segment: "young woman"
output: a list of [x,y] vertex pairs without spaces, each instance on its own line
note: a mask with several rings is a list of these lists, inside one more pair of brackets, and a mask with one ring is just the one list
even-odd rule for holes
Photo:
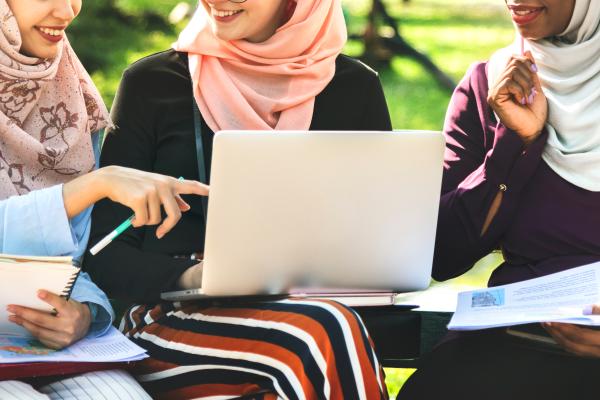
[[[173,49],[144,58],[125,71],[112,113],[116,128],[108,134],[101,158],[102,165],[118,165],[189,178],[199,178],[195,133],[203,143],[205,167],[210,172],[213,132],[224,129],[390,130],[390,119],[377,74],[361,63],[340,54],[347,37],[340,0],[249,0],[245,1],[205,0]],[[99,254],[86,259],[85,267],[111,296],[139,304],[127,311],[123,329],[135,342],[149,350],[151,357],[138,371],[138,377],[156,398],[181,398],[256,395],[263,394],[269,398],[380,398],[386,396],[382,373],[362,323],[354,312],[336,303],[279,301],[270,303],[206,306],[159,303],[161,291],[200,286],[205,225],[201,202],[191,201],[192,208],[173,231],[158,242],[153,227],[129,231]],[[91,244],[96,242],[126,216],[126,210],[103,201],[95,208]]]
[[[81,0],[0,0],[0,252],[30,255],[71,255],[77,260],[85,250],[90,228],[91,204],[103,198],[109,198],[133,209],[136,215],[134,226],[159,222],[161,203],[170,216],[159,229],[168,231],[188,207],[179,197],[180,193],[207,194],[206,188],[197,182],[180,182],[172,178],[119,167],[112,167],[95,170],[99,132],[110,123],[108,113],[96,88],[74,53],[65,36],[65,30],[81,10]],[[86,336],[97,336],[105,333],[112,323],[113,313],[106,297],[90,280],[84,272],[76,282],[71,299],[67,301],[53,293],[41,291],[38,296],[58,310],[55,315],[15,305],[9,305],[10,321],[20,325],[47,346],[56,349],[65,347]],[[116,376],[115,386],[123,385],[138,398],[148,398],[134,380],[123,372],[110,372],[109,379]],[[22,391],[34,390],[24,384],[2,382],[0,386],[0,398],[7,398],[9,392],[18,398],[23,398],[24,393],[15,393],[15,385]],[[114,392],[105,385],[92,384],[98,391],[92,399],[107,393],[114,399]],[[65,391],[63,383],[39,389],[48,393]],[[81,381],[98,382],[98,375],[91,374]]]
[[[493,249],[502,247],[505,262],[492,273],[489,284],[493,286],[532,278],[600,260],[600,78],[600,3],[594,0],[508,0],[507,5],[520,37],[524,37],[526,54],[521,56],[520,39],[513,45],[494,54],[490,61],[473,66],[455,92],[446,119],[447,150],[434,270],[434,278],[442,280],[460,275]],[[513,339],[501,329],[465,335],[453,335],[437,348],[407,383],[399,398],[519,398],[595,398],[600,388],[597,375],[600,365],[600,331],[571,325],[551,323],[543,325],[564,351],[550,353],[534,348],[530,342]]]

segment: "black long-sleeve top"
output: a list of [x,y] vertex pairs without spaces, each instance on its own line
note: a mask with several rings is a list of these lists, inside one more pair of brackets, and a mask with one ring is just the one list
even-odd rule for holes
[[[112,110],[112,117],[115,127],[107,133],[101,155],[101,166],[118,165],[188,179],[198,180],[193,113],[194,104],[191,78],[189,72],[187,54],[168,50],[145,58],[131,65],[124,73]],[[192,207],[182,218],[175,228],[159,241],[155,236],[155,226],[127,230],[96,256],[87,255],[83,268],[89,272],[96,283],[112,298],[139,303],[155,302],[162,291],[173,289],[179,276],[197,261],[174,256],[203,252],[204,246],[205,224],[199,197],[183,197]],[[391,130],[391,124],[388,109],[377,73],[354,59],[341,55],[336,59],[336,74],[329,84],[316,98],[310,130]],[[92,246],[132,214],[130,209],[104,199],[94,207],[89,245]],[[213,131],[201,120],[202,137],[208,176],[210,171]]]

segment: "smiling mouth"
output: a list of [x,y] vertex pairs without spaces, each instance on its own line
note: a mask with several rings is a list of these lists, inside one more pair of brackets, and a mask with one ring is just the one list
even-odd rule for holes
[[232,11],[226,10],[221,10],[211,9],[211,14],[215,17],[226,18],[240,13],[244,10],[230,10]]
[[519,25],[524,25],[529,23],[533,21],[541,14],[545,7],[535,7],[519,5],[509,5],[508,7],[511,13],[512,18],[515,23]]
[[60,27],[40,27],[36,26],[35,28],[40,34],[44,39],[52,43],[56,43],[60,42],[63,38],[64,34],[64,28]]

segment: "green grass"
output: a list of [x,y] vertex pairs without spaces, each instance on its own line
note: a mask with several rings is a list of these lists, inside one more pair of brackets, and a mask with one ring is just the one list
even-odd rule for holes
[[[389,11],[400,19],[401,33],[409,44],[421,52],[427,54],[438,67],[458,82],[472,62],[486,60],[497,49],[505,46],[513,40],[513,29],[501,0],[411,0],[410,5],[403,5],[401,1],[387,0]],[[430,74],[414,61],[404,57],[395,57],[389,70],[380,71],[392,118],[394,129],[441,129],[450,94],[433,80]],[[346,4],[353,17],[349,24],[351,32],[359,31],[364,24],[364,13],[370,3],[368,0],[346,0]],[[362,50],[361,46],[353,43],[346,50],[352,55],[359,55]]]
[[[399,0],[385,0],[392,14],[399,17],[401,32],[405,39],[418,50],[428,55],[437,65],[457,82],[461,79],[470,64],[476,61],[485,60],[497,49],[510,43],[513,37],[513,30],[501,0],[413,0],[406,6]],[[118,24],[98,15],[94,7],[106,0],[95,0],[95,3],[84,3],[84,11],[72,33],[72,41],[86,66],[92,70],[92,76],[108,104],[112,103],[123,69],[129,64],[146,55],[168,48],[176,38],[178,32],[182,27],[166,27],[145,17],[149,11],[166,16],[179,0],[115,0],[127,19],[127,24]],[[441,129],[450,94],[448,90],[441,88],[423,68],[413,60],[396,56],[388,69],[379,71],[395,129]],[[499,261],[499,255],[493,255],[480,262],[472,272],[447,284],[484,286],[491,269]],[[364,27],[370,0],[344,0],[348,18],[349,32],[358,34]],[[412,370],[386,369],[386,380],[391,396],[395,395]],[[346,54],[357,56],[362,54],[363,44],[352,40],[345,49]]]

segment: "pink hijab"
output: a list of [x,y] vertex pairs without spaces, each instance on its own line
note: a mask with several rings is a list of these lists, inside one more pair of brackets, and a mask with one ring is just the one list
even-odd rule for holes
[[214,35],[209,24],[209,16],[201,5],[190,22],[174,45],[175,50],[189,53],[189,66],[194,88],[194,95],[204,119],[213,131],[226,130],[307,130],[310,126],[313,114],[315,97],[328,85],[335,73],[335,61],[348,38],[340,0],[299,0],[291,17],[272,37],[261,43],[252,43],[245,40],[223,41]]
[[21,39],[17,22],[5,0],[0,0],[0,199],[27,193],[31,191],[66,182],[93,169],[95,163],[90,134],[108,126],[109,115],[101,97],[89,76],[76,56],[66,38],[59,45],[61,50],[53,61],[29,57],[20,53]]

